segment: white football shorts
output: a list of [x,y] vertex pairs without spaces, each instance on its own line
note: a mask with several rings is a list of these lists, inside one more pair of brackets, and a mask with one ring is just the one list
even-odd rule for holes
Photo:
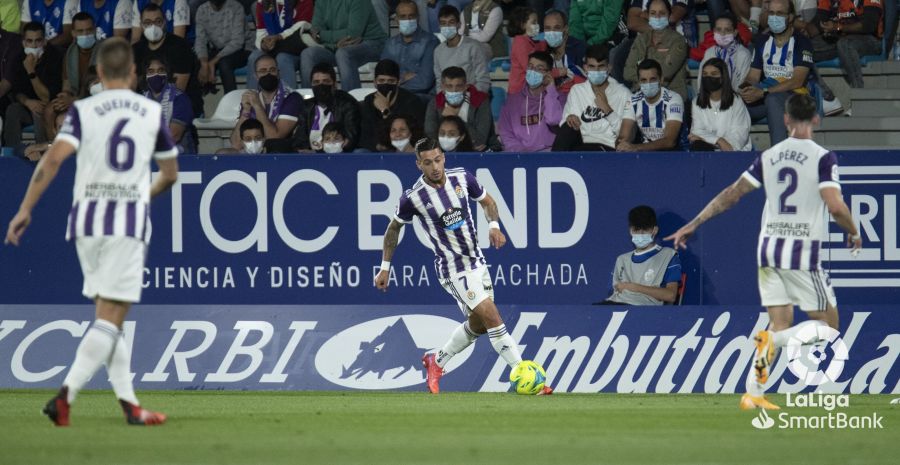
[[799,306],[801,310],[808,312],[825,311],[829,305],[837,309],[836,297],[828,273],[823,270],[810,271],[781,269],[770,267],[759,267],[758,272],[759,289],[762,305],[767,307],[793,304]]
[[465,317],[468,318],[476,306],[486,299],[493,300],[494,296],[493,286],[487,266],[483,266],[456,277],[448,279],[440,279],[439,282],[443,287],[457,302]]
[[142,289],[142,278],[147,248],[145,242],[129,237],[105,236],[96,237],[77,237],[75,243],[84,278],[83,295],[92,300],[98,297],[110,300],[139,303]]

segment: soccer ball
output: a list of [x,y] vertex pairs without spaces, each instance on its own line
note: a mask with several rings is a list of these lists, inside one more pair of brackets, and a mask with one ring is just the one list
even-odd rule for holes
[[540,365],[533,361],[528,360],[520,363],[511,371],[510,378],[511,387],[519,394],[524,395],[535,395],[541,392],[545,384],[546,374],[544,370]]

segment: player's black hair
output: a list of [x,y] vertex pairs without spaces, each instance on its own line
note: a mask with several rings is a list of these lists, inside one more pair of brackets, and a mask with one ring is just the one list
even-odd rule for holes
[[659,62],[655,60],[650,58],[646,58],[639,63],[637,67],[638,75],[639,75],[641,70],[648,70],[653,69],[657,71],[657,75],[661,81],[662,77],[662,70],[661,66]]
[[544,63],[549,71],[553,69],[554,61],[552,55],[545,51],[535,51],[528,56],[529,60],[533,58],[538,60]]
[[526,6],[520,6],[513,9],[508,15],[507,33],[510,38],[514,37],[518,35],[526,34],[525,26],[531,15],[537,15],[537,12],[533,8]]
[[442,71],[441,76],[441,80],[461,78],[467,82],[467,78],[465,70],[462,68],[457,66],[453,66],[447,68]]
[[441,147],[437,138],[432,138],[427,136],[420,139],[414,144],[415,152],[417,159],[419,158],[421,153],[437,149],[443,151]]
[[568,15],[564,11],[557,9],[550,9],[545,12],[544,18],[554,15],[560,16],[565,27],[568,25]]
[[647,230],[657,226],[657,218],[655,212],[651,207],[644,205],[640,205],[633,208],[629,212],[628,217],[629,227],[639,230]]
[[314,75],[318,73],[324,74],[328,74],[336,84],[337,80],[336,74],[332,65],[325,62],[321,62],[314,65],[310,73],[310,81]]
[[787,99],[785,106],[785,111],[791,120],[798,122],[811,122],[817,114],[817,105],[815,100],[807,94],[797,94],[795,93]]
[[[720,110],[724,111],[728,110],[734,102],[734,92],[732,88],[730,76],[728,72],[728,68],[725,62],[719,58],[712,58],[703,64],[703,69],[710,66],[717,68],[720,72],[722,81]],[[697,98],[697,105],[701,108],[706,109],[711,108],[710,99],[711,92],[702,85],[703,80],[701,76],[701,83]]]
[[586,51],[584,60],[586,64],[589,58],[592,58],[599,62],[605,61],[609,61],[609,47],[605,42],[600,44],[595,44],[588,47]]
[[460,22],[460,11],[455,7],[451,5],[445,5],[439,10],[438,15],[438,19],[446,17],[453,17],[458,21],[456,22]]
[[32,21],[27,23],[23,27],[23,36],[27,32],[31,31],[32,32],[40,32],[43,37],[45,34],[43,25],[41,23]]
[[468,130],[466,122],[458,116],[454,115],[443,116],[439,123],[438,127],[438,131],[444,123],[450,123],[456,126],[461,138],[458,143],[454,151],[459,152],[472,152],[475,150],[471,140],[470,134]]
[[159,6],[152,2],[148,2],[146,6],[141,11],[141,17],[143,17],[144,13],[151,12],[159,12],[165,16],[162,11],[162,10]]
[[326,134],[331,133],[336,133],[342,136],[345,141],[349,140],[349,135],[348,135],[344,125],[340,122],[328,122],[323,128],[322,133],[323,139]]
[[394,77],[399,79],[400,75],[400,68],[398,64],[394,61],[389,59],[383,59],[376,64],[374,72],[374,77],[383,76],[387,76]]
[[259,120],[255,119],[246,119],[240,126],[239,131],[239,135],[242,139],[245,131],[256,129],[262,132],[265,138],[264,128],[262,124]]
[[95,24],[96,24],[95,20],[92,15],[86,12],[80,12],[73,16],[72,22],[73,26],[76,21],[88,21],[88,20]]

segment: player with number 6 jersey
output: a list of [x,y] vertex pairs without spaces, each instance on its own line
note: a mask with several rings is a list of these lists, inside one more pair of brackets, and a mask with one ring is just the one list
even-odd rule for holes
[[[58,426],[68,426],[71,406],[78,393],[102,365],[106,365],[110,382],[123,410],[127,423],[133,425],[156,425],[166,422],[166,415],[141,408],[134,392],[130,370],[130,349],[122,331],[123,323],[131,304],[140,301],[143,268],[150,234],[150,199],[167,190],[177,179],[177,151],[162,117],[160,104],[131,91],[136,76],[131,46],[120,37],[104,40],[97,53],[97,71],[105,90],[94,96],[75,102],[70,108],[61,131],[48,151],[40,160],[18,212],[9,225],[5,242],[18,245],[31,220],[31,211],[66,159],[75,153],[77,162],[72,206],[69,216],[66,238],[74,242],[84,277],[83,294],[96,303],[96,319],[81,341],[73,363],[58,394],[47,403],[43,412]],[[151,185],[151,163],[155,159],[161,174]]]
[[[425,137],[415,144],[416,164],[422,174],[412,189],[408,190],[401,196],[396,213],[385,234],[381,269],[374,281],[378,289],[387,290],[391,279],[390,262],[397,246],[402,228],[418,217],[428,233],[435,256],[435,268],[441,285],[457,302],[466,319],[451,335],[446,344],[436,353],[426,353],[422,360],[426,369],[427,383],[430,392],[437,394],[444,368],[453,356],[463,351],[482,334],[488,333],[492,346],[513,370],[522,360],[518,346],[508,332],[493,301],[493,287],[484,256],[479,248],[477,234],[469,203],[470,199],[480,203],[490,224],[489,238],[491,245],[498,249],[505,244],[506,238],[500,230],[499,215],[495,201],[472,174],[461,168],[445,169],[445,155],[437,140]],[[550,394],[553,390],[546,386],[541,393]]]
[[[742,196],[760,187],[764,188],[766,197],[759,240],[756,252],[758,259],[758,283],[762,305],[766,307],[770,322],[769,329],[760,331],[755,338],[756,356],[747,376],[747,392],[741,399],[740,408],[780,409],[764,397],[765,387],[769,380],[770,367],[777,358],[778,350],[791,342],[805,346],[829,340],[829,333],[838,329],[837,303],[828,273],[822,269],[820,261],[823,245],[827,242],[829,213],[847,234],[847,243],[855,255],[861,247],[861,239],[850,212],[841,195],[836,154],[813,142],[813,128],[820,123],[815,100],[804,94],[794,94],[786,102],[784,121],[790,132],[790,137],[760,154],[738,180],[717,195],[693,220],[665,240],[673,240],[676,248],[684,248],[687,241],[701,224],[736,204]],[[806,313],[809,320],[793,326],[794,304]]]

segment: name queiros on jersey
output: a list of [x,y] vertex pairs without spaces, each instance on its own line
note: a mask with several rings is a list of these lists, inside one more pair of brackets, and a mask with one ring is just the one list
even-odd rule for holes
[[[252,266],[163,266],[145,267],[143,274],[143,288],[165,289],[220,288],[354,288],[362,286],[370,286],[380,269],[380,265],[349,265],[338,262],[316,265]],[[507,265],[487,265],[495,286],[585,286],[589,284],[588,272],[584,263],[515,263]],[[389,282],[392,287],[428,287],[432,285],[431,280],[436,279],[432,264],[395,266],[391,268]],[[370,275],[365,275],[367,269]]]

